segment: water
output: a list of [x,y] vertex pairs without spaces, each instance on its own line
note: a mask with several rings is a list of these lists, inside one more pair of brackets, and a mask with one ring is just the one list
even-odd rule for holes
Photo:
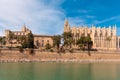
[[38,62],[34,63],[0,63],[0,80],[120,80],[120,64],[118,63],[62,63],[46,62]]

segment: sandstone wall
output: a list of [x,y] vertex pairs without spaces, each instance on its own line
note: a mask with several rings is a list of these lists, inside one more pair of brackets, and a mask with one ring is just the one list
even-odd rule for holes
[[84,52],[80,51],[82,52],[78,51],[80,52],[68,53],[70,52],[62,53],[52,52],[48,52],[37,50],[34,51],[34,55],[32,55],[28,54],[27,50],[26,50],[22,53],[21,53],[16,49],[17,50],[13,49],[15,50],[3,49],[5,50],[1,50],[0,56],[0,60],[9,60],[7,61],[12,60],[14,61],[15,59],[16,61],[23,60],[40,61],[40,60],[43,61],[41,60],[45,61],[49,61],[54,60],[52,61],[61,60],[59,59],[64,60],[98,60],[107,59],[105,60],[112,59],[116,59],[120,60],[120,53],[118,52],[111,52],[113,53],[106,52],[102,53],[104,52],[91,52],[91,56],[88,55],[88,52]]

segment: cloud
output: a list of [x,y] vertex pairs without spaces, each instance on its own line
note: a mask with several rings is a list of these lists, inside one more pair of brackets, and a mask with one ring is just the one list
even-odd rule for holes
[[[63,25],[63,21],[65,17],[65,15],[63,11],[60,7],[60,3],[61,5],[63,1],[59,0],[53,1],[55,0],[51,0],[52,1],[48,2],[49,0],[9,0],[11,1],[7,0],[0,0],[0,32],[3,32],[1,31],[7,29],[16,30],[20,30],[22,25],[25,23],[28,27],[29,28],[35,33],[40,34],[58,34],[59,31],[59,34],[61,29],[62,31],[63,27],[64,26],[60,26]],[[2,36],[3,34],[4,33],[0,33]]]
[[95,18],[97,16],[87,15],[84,17],[89,18]]
[[86,21],[86,20],[81,17],[69,17],[68,20],[71,26],[71,27],[76,26],[85,25]]
[[88,9],[79,9],[78,12],[81,13],[86,14],[92,12],[92,10]]
[[113,20],[119,20],[120,19],[120,15],[116,16],[114,16],[110,18],[99,21],[97,20],[93,21],[94,24],[99,24],[107,22]]

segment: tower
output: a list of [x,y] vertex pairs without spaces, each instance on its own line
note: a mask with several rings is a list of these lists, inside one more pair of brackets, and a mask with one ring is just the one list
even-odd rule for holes
[[22,28],[22,31],[25,32],[26,32],[26,25],[24,24]]
[[65,20],[64,25],[64,32],[69,32],[70,30],[70,25],[68,21],[69,20]]

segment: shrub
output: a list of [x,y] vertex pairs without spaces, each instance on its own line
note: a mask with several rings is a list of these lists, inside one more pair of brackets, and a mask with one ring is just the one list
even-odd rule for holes
[[45,49],[48,50],[52,48],[50,44],[48,42],[45,46]]
[[34,55],[34,49],[30,48],[28,50],[28,54],[33,55]]
[[70,49],[69,52],[72,53],[73,53],[73,49]]
[[53,49],[50,49],[50,52],[54,52]]
[[19,52],[22,53],[24,52],[24,49],[21,47],[19,47]]

